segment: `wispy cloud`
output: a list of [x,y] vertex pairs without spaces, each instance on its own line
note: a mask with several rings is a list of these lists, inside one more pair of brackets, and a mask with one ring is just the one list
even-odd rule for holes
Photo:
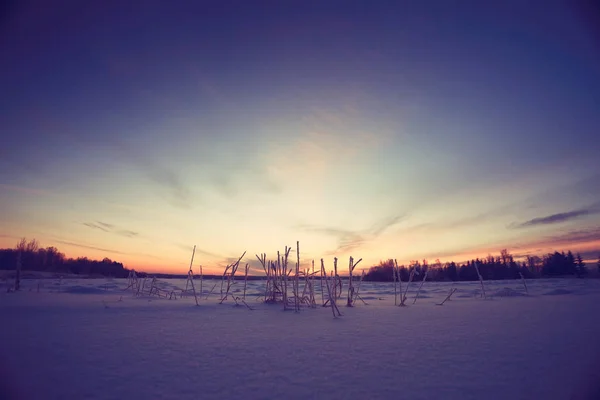
[[590,228],[592,229],[574,230],[560,234],[549,236],[545,238],[545,242],[557,244],[563,244],[582,243],[587,242],[600,241],[600,228]]
[[108,249],[92,246],[82,244],[68,241],[60,240],[56,240],[57,242],[76,247],[94,250],[110,253],[119,254],[127,254],[125,253],[120,251]]
[[593,206],[588,208],[553,214],[551,215],[531,219],[522,223],[514,224],[509,227],[514,228],[525,228],[543,225],[547,225],[563,223],[572,220],[577,219],[581,217],[591,215],[600,212],[596,204]]
[[139,236],[139,232],[136,232],[131,230],[123,229],[119,228],[112,224],[105,223],[100,221],[94,222],[84,222],[83,225],[88,227],[92,229],[97,229],[109,233],[113,233],[122,236],[126,237],[130,237],[130,238]]
[[166,199],[172,205],[179,208],[187,209],[191,208],[192,202],[192,197],[191,190],[185,184],[179,175],[169,168],[152,158],[143,153],[134,146],[120,139],[112,138],[107,144],[113,149],[115,153],[119,154],[122,159],[135,165],[141,173],[145,175],[148,179],[161,187],[167,195]]
[[82,224],[83,225],[93,229],[97,229],[101,230],[105,232],[110,232],[110,230],[105,228],[104,227],[94,223],[86,222]]
[[393,215],[395,216],[390,216],[374,224],[370,230],[370,233],[376,237],[380,236],[382,234],[391,227],[397,224],[406,217],[404,215]]
[[[196,247],[195,252],[195,254],[201,254],[208,257],[213,258],[222,258],[222,256],[218,254],[208,251],[198,247]],[[191,253],[194,247],[192,246],[180,243],[173,243],[173,245],[174,245],[180,249],[185,251],[189,251]]]
[[368,242],[374,240],[380,236],[391,227],[400,222],[405,217],[402,215],[394,215],[385,218],[375,223],[371,227],[361,230],[349,230],[337,228],[305,225],[301,225],[296,228],[309,232],[322,234],[335,237],[337,240],[337,248],[327,253],[327,255],[332,255],[338,253],[346,253],[352,251],[361,247]]

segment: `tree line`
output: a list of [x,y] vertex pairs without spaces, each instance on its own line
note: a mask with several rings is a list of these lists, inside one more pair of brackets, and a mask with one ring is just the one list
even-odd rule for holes
[[[415,269],[415,275],[420,276],[427,271],[427,280],[438,281],[478,281],[478,270],[484,280],[520,279],[522,277],[526,279],[559,276],[572,276],[583,277],[589,273],[585,263],[579,253],[575,256],[571,251],[550,253],[542,257],[528,255],[523,262],[515,261],[513,256],[505,249],[496,257],[490,255],[483,259],[479,258],[461,263],[451,262],[442,263],[438,260],[430,265],[425,259],[421,262],[416,260],[411,262],[408,267],[403,265],[399,266],[401,279],[405,282],[409,280],[410,270]],[[393,281],[394,260],[389,259],[385,261],[380,261],[379,265],[371,267],[365,275],[364,280],[369,281]],[[597,267],[600,273],[600,258],[599,256]]]
[[[422,277],[427,270],[427,280],[436,281],[478,281],[477,269],[484,280],[520,279],[522,275],[526,279],[557,276],[570,276],[584,277],[588,272],[587,266],[579,254],[575,255],[571,252],[554,252],[541,257],[528,255],[522,262],[515,261],[513,256],[504,248],[497,257],[490,255],[483,259],[476,259],[461,263],[451,262],[441,263],[438,259],[432,265],[425,261],[413,261],[407,266],[399,266],[401,279],[405,281],[409,280],[410,271],[414,269],[416,275]],[[125,279],[131,272],[120,263],[107,258],[100,261],[86,258],[88,257],[68,258],[55,247],[42,248],[35,239],[28,241],[23,237],[13,249],[0,249],[0,270],[15,270],[19,262],[23,271],[36,271],[85,275],[106,276]],[[367,281],[393,281],[394,260],[389,259],[369,268],[363,279]],[[600,256],[596,267],[600,273]]]
[[0,270],[15,270],[20,262],[22,271],[37,271],[59,273],[66,273],[82,275],[87,275],[106,276],[118,278],[127,277],[130,271],[124,267],[122,263],[117,262],[107,258],[100,261],[88,259],[87,257],[71,258],[67,258],[64,253],[59,252],[57,248],[53,247],[42,248],[35,239],[28,241],[24,238],[12,249],[0,249]]

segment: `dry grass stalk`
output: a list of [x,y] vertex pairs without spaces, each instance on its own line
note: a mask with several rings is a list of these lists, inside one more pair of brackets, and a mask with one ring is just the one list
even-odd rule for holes
[[413,302],[413,306],[415,304],[418,298],[420,292],[426,280],[429,270],[429,268],[428,267],[424,274],[424,276],[418,289]]
[[331,273],[331,279],[328,279],[325,271],[323,258],[321,260],[321,268],[322,272],[326,277],[326,284],[328,296],[328,301],[331,307],[334,318],[341,316],[341,314],[335,302],[335,297],[334,288],[335,284],[334,277],[334,272]]
[[139,280],[135,272],[135,270],[132,270],[129,272],[127,286],[124,290],[127,290],[131,288],[133,293],[135,294]]
[[291,250],[291,247],[285,246],[285,251],[284,255],[281,259],[281,269],[280,271],[283,277],[283,286],[282,293],[284,308],[284,310],[287,310],[289,306],[288,301],[287,290],[288,276],[291,270],[288,271],[288,262],[289,254]]
[[453,289],[450,289],[449,293],[445,299],[440,303],[436,304],[437,305],[443,305],[446,301],[450,300],[450,297],[455,293],[457,289],[455,288],[451,288]]
[[406,305],[405,302],[407,298],[407,293],[411,283],[413,280],[416,272],[416,268],[417,267],[413,266],[409,275],[409,280],[408,280],[406,288],[404,294],[401,295],[401,302],[400,306],[404,306]]
[[203,269],[202,265],[199,266],[200,278],[200,296],[204,295],[203,294]]
[[208,300],[209,297],[213,292],[217,285],[217,283],[215,283],[212,288],[207,295],[205,299]]
[[246,298],[247,281],[249,268],[249,264],[247,263],[246,262],[245,269],[244,283],[243,294],[243,300],[247,299]]
[[485,299],[487,299],[483,279],[481,275],[478,266],[478,262],[474,263],[477,274],[481,285],[482,291],[482,297]]
[[[186,283],[186,291],[187,293],[187,288],[189,283],[191,285],[191,289],[193,293],[195,300],[195,302],[197,306],[199,305],[198,300],[195,289],[194,282],[194,278],[192,269],[194,257],[195,253],[196,245],[194,245],[193,251],[190,263],[189,271],[188,271]],[[155,280],[154,279],[153,282],[153,286],[155,282]]]
[[325,260],[321,259],[321,284],[322,296],[324,291],[323,287],[324,285],[327,290],[327,294],[326,298],[323,298],[323,302],[322,306],[325,307],[329,305],[331,295],[329,294],[330,290],[327,275],[327,274],[324,267],[324,261]]
[[395,293],[395,297],[397,292],[401,297],[401,301],[399,305],[397,303],[397,298],[395,298],[395,305],[401,306],[405,306],[404,302],[406,297],[407,296],[403,295],[402,288],[402,282],[401,278],[400,267],[399,267],[396,259],[394,259],[393,272],[394,276],[394,280],[398,285],[398,290],[396,290],[396,286],[394,289]]
[[136,296],[139,296],[141,292],[143,295],[144,286],[145,288],[146,277],[144,277],[141,283],[141,285],[139,284],[137,285],[137,289]]
[[528,290],[524,276],[520,271],[519,274],[521,278],[523,284],[527,295],[529,295]]
[[394,258],[394,263],[392,271],[393,273],[394,294],[394,305],[398,306],[397,301],[397,273],[398,267],[397,262]]
[[326,303],[324,292],[324,276],[323,271],[324,273],[323,264],[323,259],[321,259],[322,268],[320,270],[321,277],[320,282],[320,287],[322,303],[322,306],[325,307]]
[[273,282],[273,278],[275,274],[275,269],[271,262],[267,260],[266,252],[259,255],[255,255],[258,260],[262,266],[264,271],[267,278],[265,286],[264,301],[268,303],[272,303],[276,302],[274,286]]
[[294,309],[295,313],[300,311],[300,307],[299,284],[299,276],[300,262],[300,258],[299,241],[297,241],[297,260],[295,272],[294,283]]
[[337,271],[337,261],[338,261],[337,257],[334,257],[334,292],[336,300],[341,298],[343,289],[343,282]]
[[353,258],[354,257],[350,256],[349,261],[349,282],[348,287],[347,306],[352,307],[353,305],[354,300],[355,296],[354,297],[353,276],[353,272],[356,267],[362,260],[362,258],[360,259],[355,263]]
[[354,298],[353,303],[355,303],[357,299],[359,299],[366,305],[368,305],[362,297],[360,297],[359,293],[361,285],[362,282],[365,275],[365,271],[363,270],[359,281],[357,287],[357,288],[354,294]]
[[314,291],[315,287],[314,283],[315,279],[315,275],[314,258],[312,261],[312,273],[310,278],[311,286],[311,307],[316,308],[316,299]]
[[[236,262],[226,267],[223,276],[221,290],[221,299],[219,304],[222,304],[231,294],[231,289],[235,282],[235,274],[237,271],[242,258],[246,255],[246,250],[238,259]],[[226,283],[226,289],[223,294],[223,285],[225,281],[225,278],[227,278]]]

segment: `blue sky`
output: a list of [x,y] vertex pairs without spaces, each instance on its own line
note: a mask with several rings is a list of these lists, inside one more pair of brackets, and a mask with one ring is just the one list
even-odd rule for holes
[[198,245],[201,263],[214,269],[243,252],[273,254],[300,239],[303,259],[363,257],[365,267],[384,259],[462,259],[506,248],[518,254],[573,248],[593,258],[600,249],[600,178],[598,133],[600,125],[600,42],[589,10],[553,0],[540,7],[511,0],[492,5],[474,1],[382,2],[143,2],[126,5],[112,1],[93,4],[35,1],[11,6],[1,24],[0,103],[3,145],[0,149],[0,243],[11,247],[18,237],[35,237],[44,245],[54,245],[72,256],[111,257],[138,269],[185,272],[192,246]]

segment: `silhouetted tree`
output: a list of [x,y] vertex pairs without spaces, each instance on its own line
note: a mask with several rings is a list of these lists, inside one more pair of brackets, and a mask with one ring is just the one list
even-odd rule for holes
[[585,264],[580,254],[578,252],[576,259],[575,258],[576,268],[576,272],[578,277],[582,277],[587,274],[587,269],[585,268]]
[[394,262],[391,258],[386,261],[380,261],[379,265],[371,267],[365,275],[364,280],[369,281],[393,281],[393,274]]
[[526,257],[526,261],[527,267],[531,273],[532,274],[536,276],[541,272],[542,260],[540,257],[534,255],[534,256],[527,255]]
[[568,254],[556,252],[548,255],[544,257],[542,270],[543,274],[549,276],[570,275],[574,275],[576,271],[575,259],[572,253],[569,250]]
[[[90,260],[84,257],[76,259],[68,259],[54,247],[40,248],[39,243],[35,240],[28,241],[24,238],[19,241],[14,249],[0,249],[0,269],[5,270],[17,270],[17,278],[20,278],[20,270],[59,272],[65,272],[77,274],[87,274],[118,277],[127,277],[129,272],[122,264],[111,260],[108,257],[101,261]],[[19,279],[16,279],[16,285]]]
[[447,275],[450,280],[453,281],[457,281],[458,279],[458,272],[457,267],[455,262],[449,262],[451,263],[447,263],[447,268],[446,266],[447,271]]
[[[400,266],[400,274],[403,281],[408,281],[410,269],[414,267],[417,274],[421,277],[424,272],[429,270],[428,280],[437,281],[477,281],[478,277],[475,267],[476,263],[482,276],[486,280],[520,279],[521,275],[528,279],[543,276],[553,276],[572,275],[583,276],[588,272],[579,253],[576,258],[571,251],[565,252],[554,252],[542,257],[527,255],[523,261],[516,261],[507,249],[503,249],[498,258],[490,255],[483,259],[468,260],[460,265],[454,262],[448,262],[443,266],[438,259],[434,265],[428,265],[427,261],[411,261],[410,267]],[[379,264],[370,268],[364,279],[368,281],[393,281],[394,261],[390,259],[385,261],[380,261]],[[600,256],[598,262],[598,269],[600,272]]]

